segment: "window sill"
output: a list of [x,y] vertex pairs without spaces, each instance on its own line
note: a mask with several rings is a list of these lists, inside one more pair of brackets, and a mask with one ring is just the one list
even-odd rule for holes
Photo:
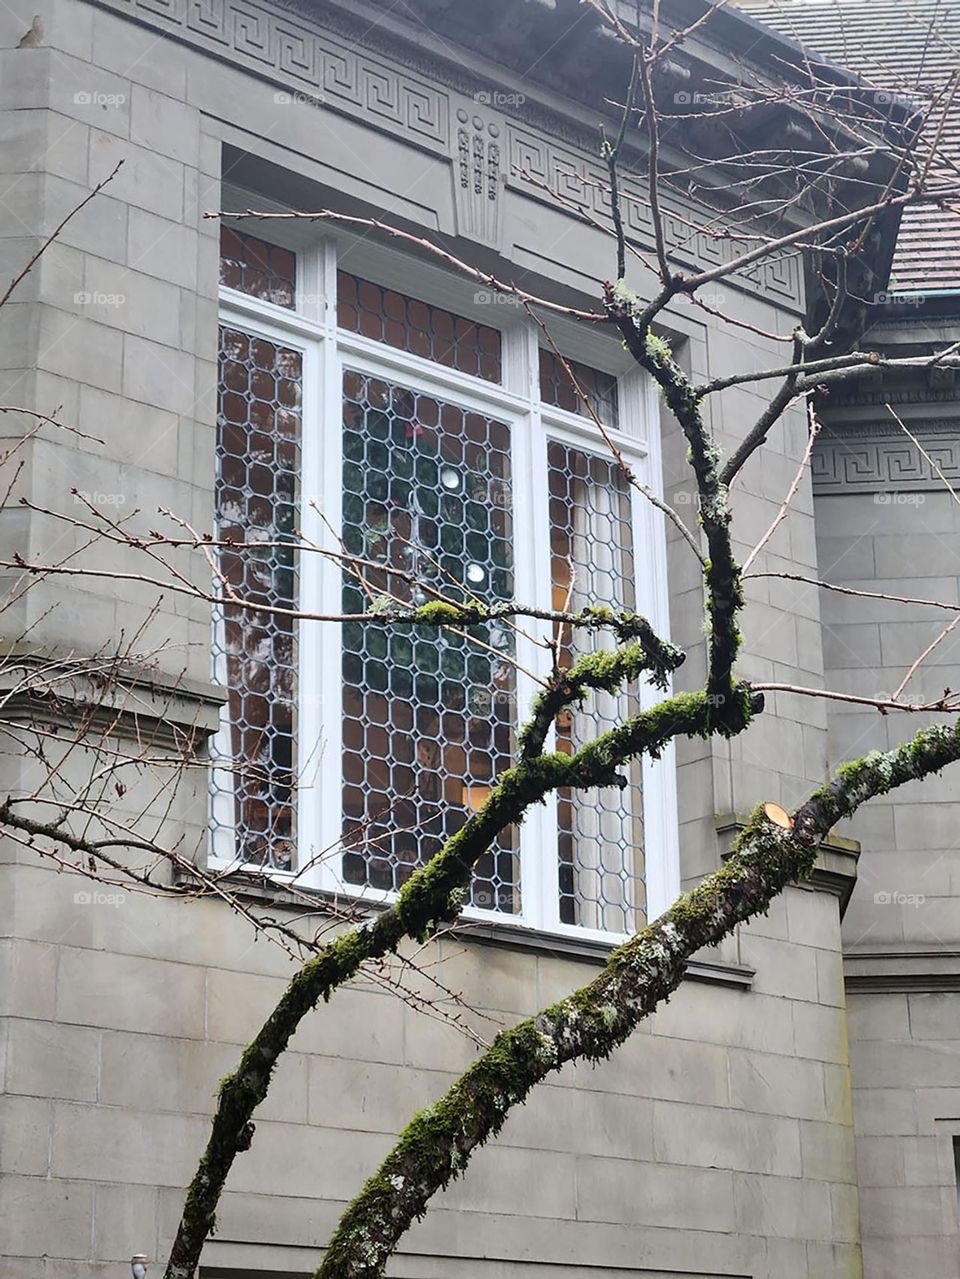
[[[508,949],[571,959],[602,965],[618,943],[585,938],[506,923],[462,919],[449,932],[455,939]],[[351,899],[337,898],[321,889],[302,889],[297,891],[296,900],[279,888],[266,885],[257,877],[237,871],[226,875],[219,881],[226,889],[247,901],[291,911],[300,916],[313,904],[317,914],[333,913],[330,909],[336,900],[343,904]],[[687,979],[741,989],[751,989],[756,970],[744,965],[694,959],[687,964]],[[194,887],[203,887],[200,879],[187,871],[179,871],[176,883]],[[363,903],[372,912],[384,909],[385,903]]]

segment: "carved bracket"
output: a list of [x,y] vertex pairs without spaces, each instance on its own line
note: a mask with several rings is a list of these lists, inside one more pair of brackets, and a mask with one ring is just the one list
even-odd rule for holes
[[453,169],[454,199],[457,235],[500,249],[503,178],[502,155],[504,130],[502,121],[492,118],[489,112],[478,109],[476,105],[461,103],[453,108],[451,136],[455,148]]

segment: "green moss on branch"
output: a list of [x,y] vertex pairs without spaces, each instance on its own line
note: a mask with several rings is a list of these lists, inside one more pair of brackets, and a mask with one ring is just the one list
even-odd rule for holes
[[469,626],[484,620],[484,611],[477,607],[463,607],[444,601],[437,600],[426,603],[416,610],[411,620],[418,624],[433,626],[446,625]]
[[536,696],[528,723],[522,728],[517,738],[522,760],[531,759],[540,754],[555,718],[563,710],[576,703],[581,703],[589,690],[615,693],[626,683],[646,674],[663,687],[671,671],[681,664],[685,656],[682,650],[658,641],[652,650],[647,641],[632,643],[616,650],[603,650],[581,657],[571,669],[557,673],[552,679],[548,687]]
[[706,609],[709,626],[709,662],[707,691],[711,698],[710,730],[728,737],[739,733],[746,725],[744,700],[737,694],[733,671],[742,638],[735,619],[743,604],[740,567],[733,558],[727,485],[721,481],[721,458],[702,416],[700,396],[676,361],[667,343],[651,331],[636,297],[619,285],[606,285],[605,302],[608,315],[617,326],[632,357],[654,378],[666,403],[683,431],[689,447],[689,458],[698,486],[700,519],[707,540],[709,560],[705,568]]
[[[709,705],[703,693],[671,698],[570,756],[555,754],[526,759],[500,776],[485,803],[445,845],[439,854],[407,880],[393,906],[334,941],[295,975],[274,1011],[244,1053],[238,1069],[223,1080],[208,1143],[187,1193],[184,1210],[164,1279],[193,1279],[204,1241],[214,1229],[217,1204],[234,1157],[251,1144],[253,1112],[266,1095],[275,1065],[304,1016],[322,999],[356,974],[362,963],[394,951],[404,936],[423,937],[439,924],[455,920],[476,864],[504,828],[522,820],[529,806],[560,787],[583,788],[621,784],[617,769],[628,759],[647,751],[656,755],[672,734],[705,732]],[[605,670],[603,662],[592,669]]]
[[865,800],[912,779],[921,778],[960,758],[960,726],[924,730],[892,752],[877,752],[844,767],[797,810],[788,829],[771,822],[761,807],[752,815],[724,866],[612,954],[600,974],[589,984],[498,1036],[491,1048],[472,1065],[436,1104],[413,1118],[381,1166],[344,1213],[313,1279],[381,1279],[388,1259],[410,1224],[424,1213],[431,1197],[464,1171],[474,1150],[498,1133],[511,1109],[524,1101],[535,1084],[573,1059],[603,1060],[681,983],[688,959],[704,945],[717,943],[737,925],[764,911],[787,884],[811,874],[819,844],[838,819],[854,812]]

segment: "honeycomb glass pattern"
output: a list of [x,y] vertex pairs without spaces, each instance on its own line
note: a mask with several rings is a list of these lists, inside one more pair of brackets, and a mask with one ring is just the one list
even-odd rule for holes
[[289,250],[227,227],[221,227],[220,252],[220,281],[222,285],[289,309],[295,308],[296,286],[296,255]]
[[233,328],[220,329],[220,368],[217,428],[216,527],[218,541],[237,545],[220,548],[218,569],[231,590],[254,607],[223,604],[214,624],[214,672],[228,690],[228,723],[214,742],[214,846],[241,862],[283,871],[294,867],[296,764],[297,634],[294,620],[264,610],[270,608],[295,609],[298,598],[298,569],[295,536],[299,498],[302,366],[301,353]]
[[[635,607],[635,572],[630,490],[621,470],[614,461],[553,441],[548,446],[551,577],[554,608],[576,610],[591,604],[631,610]],[[633,932],[645,913],[642,768],[638,760],[621,769],[629,783],[622,792],[614,788],[588,792],[558,791],[558,840],[561,922],[620,934]],[[561,716],[557,722],[557,749],[569,754],[640,710],[635,691],[614,695],[591,693],[584,706]],[[562,657],[569,664],[581,655],[586,636],[559,631]],[[613,642],[591,637],[590,644],[611,647]]]
[[411,298],[340,270],[338,274],[338,324],[342,328],[491,382],[501,381],[501,337],[499,331],[448,311]]
[[[540,377],[540,398],[543,403],[583,416],[590,417],[562,362],[553,351],[541,347],[539,353]],[[605,427],[616,428],[618,424],[618,390],[616,377],[573,360],[566,360],[598,419]]]
[[[515,718],[514,632],[506,624],[471,627],[463,635],[424,627],[347,623],[343,629],[343,878],[349,884],[395,891],[454,835],[487,797],[494,778],[512,762]],[[514,595],[509,427],[413,390],[349,370],[344,375],[343,539],[346,552],[366,560],[364,588],[348,571],[344,573],[343,608],[348,615],[369,609],[370,598],[388,594],[409,605],[427,603],[439,591],[452,600],[506,601]],[[476,867],[472,904],[512,915],[520,911],[518,833],[509,829]]]

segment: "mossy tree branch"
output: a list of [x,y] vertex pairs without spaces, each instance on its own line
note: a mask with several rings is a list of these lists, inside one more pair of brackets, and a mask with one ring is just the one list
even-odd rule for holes
[[707,541],[709,557],[705,567],[706,609],[710,633],[707,689],[711,708],[710,730],[728,736],[741,732],[749,719],[749,708],[737,693],[733,670],[741,639],[736,617],[744,602],[739,567],[733,557],[730,530],[731,515],[728,486],[720,479],[721,458],[701,413],[701,398],[674,358],[668,345],[651,331],[646,311],[633,293],[621,281],[605,287],[605,306],[635,361],[652,376],[687,439],[690,463],[696,480],[699,498],[699,516]]
[[[274,1068],[304,1016],[355,974],[364,962],[393,952],[405,937],[421,937],[457,916],[477,861],[506,827],[521,820],[531,805],[560,787],[583,788],[625,785],[618,768],[645,752],[655,757],[675,736],[707,733],[711,707],[705,692],[679,694],[628,720],[571,755],[529,755],[500,777],[486,802],[436,856],[409,879],[392,906],[334,941],[298,971],[269,1017],[244,1052],[237,1069],[222,1080],[209,1140],[188,1190],[179,1228],[165,1271],[165,1279],[193,1279],[205,1240],[213,1232],[217,1205],[235,1156],[249,1148],[253,1134],[252,1113],[266,1096]],[[643,645],[629,646],[615,653],[598,655],[593,665],[584,658],[574,691],[581,696],[588,686],[610,691],[639,671],[647,651]],[[677,665],[682,654],[675,649],[671,659]]]
[[676,648],[658,636],[647,619],[629,610],[616,610],[609,607],[593,605],[574,611],[544,609],[513,602],[503,602],[489,605],[478,601],[463,603],[442,599],[433,600],[416,608],[407,608],[394,605],[388,597],[381,597],[374,609],[366,614],[346,617],[342,620],[370,622],[385,626],[404,625],[464,627],[521,617],[563,624],[572,628],[593,631],[607,630],[622,642],[637,638],[646,645],[651,661],[651,670],[663,666],[668,670],[674,669]]
[[797,810],[786,827],[769,819],[763,807],[754,813],[724,865],[613,953],[594,981],[499,1036],[437,1103],[412,1119],[381,1166],[344,1213],[313,1279],[380,1279],[388,1259],[413,1221],[423,1215],[432,1196],[465,1170],[474,1151],[499,1131],[511,1109],[524,1101],[535,1084],[570,1061],[605,1059],[682,981],[687,960],[702,947],[718,942],[736,926],[764,911],[787,884],[811,874],[819,844],[839,819],[852,815],[867,799],[937,771],[960,757],[960,726],[922,729],[911,741],[844,766]]
[[582,656],[570,669],[557,671],[550,680],[547,688],[535,697],[530,720],[520,733],[518,742],[521,759],[531,759],[541,754],[554,721],[560,712],[575,703],[582,703],[589,690],[615,693],[624,683],[638,678],[646,673],[655,685],[665,691],[670,673],[681,665],[685,657],[684,651],[659,641],[652,633],[641,642],[635,642],[613,651],[603,650]]

